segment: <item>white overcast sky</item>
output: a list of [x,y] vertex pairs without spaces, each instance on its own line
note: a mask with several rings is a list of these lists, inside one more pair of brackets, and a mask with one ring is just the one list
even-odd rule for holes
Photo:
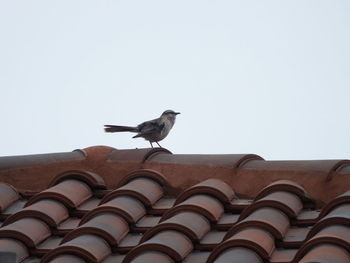
[[132,134],[107,134],[103,132],[103,124],[133,125],[157,117],[167,108],[181,112],[171,133],[159,144],[175,153],[256,153],[267,159],[321,159],[350,158],[350,1],[322,0],[258,1],[190,1],[116,1],[72,1],[0,0],[0,75],[1,103],[0,156],[69,151],[95,145],[106,145],[121,149],[150,147],[144,139],[131,139]]

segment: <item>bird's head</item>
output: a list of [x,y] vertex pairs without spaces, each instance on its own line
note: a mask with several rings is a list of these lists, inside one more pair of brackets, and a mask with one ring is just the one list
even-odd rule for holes
[[175,121],[176,117],[176,115],[181,114],[178,112],[176,112],[172,110],[167,110],[163,112],[161,116],[162,117],[169,118],[167,119]]

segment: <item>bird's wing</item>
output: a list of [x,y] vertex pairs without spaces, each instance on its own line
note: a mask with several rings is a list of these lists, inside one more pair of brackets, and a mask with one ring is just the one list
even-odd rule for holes
[[158,120],[156,118],[155,120],[147,121],[143,123],[142,123],[138,126],[140,135],[144,135],[151,134],[159,132],[163,129],[165,124],[163,123],[160,124]]

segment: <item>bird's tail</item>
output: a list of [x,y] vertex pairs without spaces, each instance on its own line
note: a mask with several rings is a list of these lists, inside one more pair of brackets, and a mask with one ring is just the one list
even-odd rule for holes
[[138,128],[137,127],[125,126],[109,125],[104,125],[104,128],[105,132],[138,132]]

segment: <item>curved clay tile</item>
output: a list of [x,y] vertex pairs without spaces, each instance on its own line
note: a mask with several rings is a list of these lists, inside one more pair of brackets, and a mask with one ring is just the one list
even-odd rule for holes
[[73,230],[78,227],[79,224],[81,220],[80,218],[73,217],[69,217],[68,219],[64,221],[59,225],[58,225],[56,230],[55,231],[57,234],[62,236],[67,234],[69,232]]
[[164,148],[146,148],[142,149],[133,149],[119,150],[115,150],[110,154],[108,160],[106,161],[130,161],[142,163],[158,155],[171,155],[172,153],[168,150]]
[[97,215],[91,219],[74,230],[68,233],[64,238],[61,243],[64,243],[77,237],[81,235],[88,234],[93,234],[101,237],[108,242],[111,247],[117,246],[122,239],[126,236],[129,231],[129,228],[127,223],[124,219],[117,215],[112,213],[103,213]]
[[81,258],[77,256],[66,254],[62,254],[64,255],[60,255],[54,258],[49,261],[51,263],[82,263],[86,263],[86,261]]
[[338,246],[330,244],[322,244],[324,245],[319,245],[310,250],[299,262],[300,263],[304,263],[325,262],[331,262],[342,263],[346,263],[350,262],[350,256],[349,252],[342,248]]
[[98,214],[103,213],[108,213],[106,212],[114,213],[122,217],[129,223],[136,223],[140,218],[146,214],[146,210],[143,204],[138,200],[132,197],[128,196],[119,196],[101,205],[95,209],[86,214],[83,218],[81,224],[85,223]]
[[247,217],[241,220],[230,229],[226,234],[225,239],[229,238],[231,236],[239,231],[243,228],[250,227],[259,227],[267,231],[273,235],[276,239],[280,240],[284,237],[290,226],[288,217],[281,211],[273,208],[265,207],[266,208],[261,208],[255,211]]
[[336,246],[342,247],[348,251],[350,251],[350,227],[342,225],[332,225],[324,228],[307,241],[302,246],[298,251],[295,257],[296,262],[306,255],[310,250],[319,245],[328,244],[338,245]]
[[234,248],[229,248],[223,251],[214,258],[214,254],[211,254],[206,263],[228,263],[226,262],[235,263],[240,263],[244,262],[255,263],[263,263],[263,261],[260,256],[257,255],[253,250],[243,247],[232,247]]
[[44,222],[38,219],[34,218],[22,218],[15,222],[6,226],[0,228],[0,238],[14,238],[21,241],[25,244],[30,248],[34,248],[38,244],[44,240],[51,235],[50,227]]
[[186,165],[187,164],[196,166],[201,165],[213,167],[213,166],[218,167],[226,167],[232,169],[236,169],[240,168],[244,164],[253,160],[263,160],[263,158],[255,154],[200,154],[202,155],[194,154],[175,154],[171,155],[163,154],[158,154],[152,158],[151,162],[167,163],[178,164],[182,164]]
[[8,217],[4,223],[6,225],[10,224],[22,218],[28,217],[32,217],[37,218],[45,222],[51,227],[56,227],[62,222],[69,217],[68,209],[61,203],[57,201],[49,199],[43,199],[31,205],[24,208],[18,212]]
[[257,209],[264,207],[270,207],[278,209],[284,212],[288,217],[292,218],[296,218],[302,210],[303,205],[299,197],[293,193],[288,192],[284,191],[277,191],[269,194],[257,200],[252,204],[245,209],[241,214],[240,218],[243,218],[247,216]]
[[20,199],[20,197],[18,193],[11,185],[4,183],[0,183],[0,212],[4,211],[16,201]]
[[322,229],[328,226],[330,226],[336,224],[341,224],[350,227],[350,204],[344,204],[335,208],[329,213],[326,216],[321,219],[313,226],[308,235],[308,238],[312,237]]
[[81,215],[80,217],[84,215],[88,212],[94,209],[100,205],[101,199],[95,197],[91,197],[80,205],[78,206],[74,212]]
[[345,159],[339,159],[337,160],[294,160],[272,161],[252,161],[245,165],[244,169],[254,170],[258,170],[264,172],[283,174],[296,174],[301,173],[305,174],[324,175],[328,177],[330,176],[340,168],[345,165],[350,163],[350,161]]
[[102,199],[101,204],[105,203],[118,196],[126,195],[134,197],[141,201],[146,207],[151,207],[155,203],[162,197],[163,193],[163,189],[160,184],[152,179],[144,178],[135,178],[123,186],[115,190],[108,194]]
[[16,255],[16,262],[20,262],[22,261],[29,256],[29,253],[27,247],[21,242],[15,239],[9,238],[0,238],[0,255],[2,252],[13,253]]
[[[263,259],[268,259],[271,255],[275,249],[275,244],[274,239],[272,235],[266,231],[260,228],[248,227],[235,234],[214,248],[211,254],[208,259],[208,262],[212,262],[228,249],[239,247],[244,247],[250,249],[258,255]],[[243,262],[248,262],[247,260]]]
[[256,195],[255,201],[256,201],[263,198],[268,195],[274,192],[277,192],[284,191],[292,193],[298,196],[302,201],[306,203],[310,203],[314,204],[314,202],[312,199],[303,187],[296,183],[292,181],[286,180],[279,180],[270,184],[261,190],[257,196]]
[[103,178],[100,176],[92,172],[80,170],[69,170],[59,174],[53,178],[54,179],[50,182],[49,187],[51,187],[65,180],[69,180],[71,179],[78,180],[84,182],[92,188],[90,189],[106,189],[106,185]]
[[203,216],[194,212],[181,212],[168,219],[163,221],[159,224],[147,231],[143,236],[141,240],[141,243],[149,239],[156,234],[162,231],[167,230],[175,230],[185,234],[189,237],[192,241],[197,242],[210,230],[210,222]]
[[[144,263],[148,262],[159,263],[174,263],[174,261],[172,258],[165,254],[160,252],[150,251],[139,254],[134,258],[133,258],[131,262],[134,263]],[[129,262],[124,260],[123,263]]]
[[135,258],[142,253],[150,251],[160,252],[165,254],[171,257],[175,261],[181,261],[192,251],[193,247],[191,240],[185,235],[176,231],[169,230],[163,231],[158,233],[146,241],[142,243],[133,249],[128,253],[122,263],[133,262],[134,257]]
[[69,208],[73,209],[77,207],[92,196],[91,190],[89,186],[83,182],[78,180],[68,179],[70,180],[65,180],[45,190],[34,196],[27,202],[26,206],[31,205],[36,202],[43,199],[53,199],[58,201],[62,203]]
[[150,169],[137,169],[139,170],[135,170],[129,173],[122,178],[118,184],[118,187],[122,187],[124,185],[137,178],[146,178],[151,179],[158,183],[162,186],[168,186],[168,182],[164,175],[154,170]]
[[57,248],[61,242],[63,238],[63,237],[55,235],[53,235],[51,236],[39,244],[37,246],[34,251],[31,252],[37,256],[42,256],[44,255],[53,249]]
[[350,204],[350,190],[349,190],[338,196],[332,200],[323,207],[319,216],[319,218],[321,218],[325,216],[336,207],[340,205],[348,203]]
[[175,204],[178,204],[184,201],[190,197],[194,195],[201,194],[205,194],[212,195],[223,203],[225,203],[229,204],[234,197],[234,192],[230,186],[221,180],[217,179],[208,179],[187,189],[180,194],[177,198]]
[[157,226],[161,217],[159,216],[149,215],[145,215],[139,220],[138,220],[136,224],[132,226],[132,231],[144,233],[145,232],[151,228]]
[[210,222],[215,223],[219,220],[224,211],[223,205],[220,201],[213,197],[208,195],[202,194],[194,195],[170,209],[164,214],[161,220],[162,221],[167,219],[182,211],[192,211],[204,215]]
[[104,239],[99,237],[95,235],[82,235],[67,242],[52,250],[43,257],[41,263],[47,263],[61,255],[68,254],[75,255],[89,263],[101,262],[104,259],[111,254],[111,250],[109,245]]

